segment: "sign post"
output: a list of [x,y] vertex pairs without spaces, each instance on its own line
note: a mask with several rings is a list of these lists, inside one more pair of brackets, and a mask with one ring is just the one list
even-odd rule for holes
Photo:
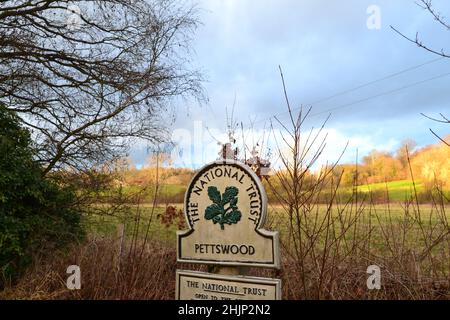
[[[248,166],[235,160],[227,159],[222,159],[207,165],[196,173],[189,185],[185,197],[184,206],[186,218],[189,230],[177,232],[177,261],[181,262],[217,265],[219,274],[195,273],[184,271],[177,271],[177,299],[198,298],[212,299],[218,297],[222,298],[259,299],[280,299],[281,280],[240,276],[243,267],[257,267],[280,268],[278,232],[269,231],[262,229],[267,215],[267,199],[266,194],[259,178]],[[212,284],[225,288],[234,288],[237,292],[224,292],[220,290],[214,294],[205,292]],[[252,292],[265,292],[255,298]]]

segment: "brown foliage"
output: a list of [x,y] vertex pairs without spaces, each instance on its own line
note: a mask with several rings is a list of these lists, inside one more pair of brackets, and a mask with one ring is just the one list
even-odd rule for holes
[[[175,249],[153,242],[142,247],[143,251],[141,259],[128,256],[130,248],[120,251],[120,243],[114,239],[108,239],[94,238],[83,244],[71,248],[66,254],[62,253],[58,255],[37,260],[34,266],[14,289],[6,290],[0,297],[19,299],[174,299],[176,259]],[[71,291],[66,288],[66,268],[70,265],[79,265],[81,270],[81,289]]]
[[184,230],[187,228],[186,223],[185,217],[183,212],[181,209],[177,210],[177,208],[173,206],[169,205],[168,207],[167,205],[165,212],[156,216],[160,219],[161,223],[167,227],[172,226],[170,225],[176,224],[179,230]]

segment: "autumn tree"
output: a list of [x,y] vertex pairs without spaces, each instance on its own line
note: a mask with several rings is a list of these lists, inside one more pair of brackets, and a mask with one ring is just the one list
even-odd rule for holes
[[[437,144],[426,147],[418,151],[411,161],[414,174],[429,187],[439,185],[447,189],[450,189],[450,148],[442,142]],[[450,135],[442,138],[450,143]]]
[[135,138],[142,138],[152,142],[158,142],[167,138],[166,126],[171,104],[177,97],[202,98],[201,77],[198,72],[190,67],[190,40],[198,24],[195,7],[176,0],[151,0],[141,1],[119,0],[85,1],[26,0],[9,0],[0,2],[0,101],[19,116],[21,123],[32,130],[32,136],[37,148],[37,157],[44,169],[44,175],[56,168],[73,168],[77,171],[123,155]]
[[406,139],[402,141],[395,154],[396,158],[400,162],[403,172],[404,176],[406,177],[409,170],[409,163],[408,159],[412,154],[417,144],[414,140],[410,139]]
[[394,180],[398,178],[401,171],[401,166],[400,162],[387,152],[380,151],[374,150],[363,158],[363,164],[368,175],[368,182],[371,183],[389,181]]
[[[342,164],[336,166],[333,171],[333,174],[335,181],[340,181],[340,185],[345,187],[349,186],[353,186],[355,183],[358,184],[360,183],[356,181],[357,177],[357,173],[358,167],[354,164]],[[358,176],[358,181],[361,177],[361,173],[359,173]]]

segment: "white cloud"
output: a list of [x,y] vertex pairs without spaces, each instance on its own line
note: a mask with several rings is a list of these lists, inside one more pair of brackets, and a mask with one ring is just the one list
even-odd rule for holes
[[[313,102],[435,58],[436,57],[404,40],[389,28],[390,23],[414,37],[416,30],[421,31],[428,42],[440,49],[447,36],[426,12],[412,2],[380,0],[375,3],[371,0],[333,1],[288,0],[272,1],[248,0],[203,0],[199,6],[205,9],[200,18],[204,24],[195,36],[196,64],[200,66],[209,81],[205,84],[210,101],[209,105],[199,108],[191,106],[187,117],[182,106],[175,128],[181,128],[178,134],[180,159],[177,165],[198,167],[216,158],[219,147],[216,142],[204,128],[200,131],[194,129],[194,121],[201,121],[223,142],[227,141],[225,107],[231,108],[236,93],[235,117],[249,127],[251,119],[262,120],[286,110],[277,66],[282,65],[291,102],[294,107]],[[373,149],[393,151],[404,138],[415,138],[420,146],[435,142],[435,138],[428,131],[429,126],[439,131],[439,124],[430,122],[421,116],[420,112],[434,115],[447,112],[449,98],[448,77],[370,100],[363,99],[450,71],[450,65],[447,59],[408,72],[313,105],[313,114],[344,105],[350,106],[333,110],[333,116],[327,126],[328,142],[319,163],[337,160],[348,140],[349,144],[341,162],[355,162],[357,149],[360,159]],[[382,21],[381,30],[367,30],[367,7],[372,4],[380,5]],[[255,131],[250,135],[254,141],[262,135],[264,121],[255,126]],[[445,15],[450,12],[450,2],[434,4]],[[319,117],[313,117],[308,124],[321,123]],[[359,100],[363,102],[350,104]]]

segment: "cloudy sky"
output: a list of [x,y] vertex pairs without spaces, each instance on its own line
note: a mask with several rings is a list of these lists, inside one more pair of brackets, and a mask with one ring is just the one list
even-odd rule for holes
[[[216,159],[218,148],[216,139],[225,142],[227,125],[226,114],[230,115],[234,104],[234,118],[253,131],[246,135],[248,145],[261,141],[274,114],[282,120],[287,120],[286,108],[278,66],[282,67],[290,100],[293,107],[312,106],[311,116],[305,121],[305,131],[318,126],[331,114],[325,129],[328,135],[327,145],[320,162],[335,161],[348,141],[349,146],[341,162],[354,162],[357,149],[360,157],[375,149],[394,152],[403,139],[412,138],[421,146],[437,142],[429,130],[430,126],[441,135],[450,133],[449,126],[441,125],[424,118],[420,112],[436,117],[440,112],[450,115],[450,59],[441,59],[405,40],[391,29],[390,24],[413,38],[417,31],[425,43],[438,51],[445,47],[450,51],[450,32],[434,21],[429,13],[417,6],[413,0],[384,1],[346,0],[204,0],[199,2],[201,26],[198,30],[193,44],[195,50],[194,63],[202,70],[206,78],[205,87],[209,102],[202,105],[195,103],[180,106],[172,137],[178,146],[172,151],[175,165],[195,168]],[[145,146],[135,145],[132,151],[132,158],[137,165],[144,163],[147,153]],[[450,1],[434,0],[434,6],[444,16],[450,17]],[[268,147],[272,144],[265,138]]]

